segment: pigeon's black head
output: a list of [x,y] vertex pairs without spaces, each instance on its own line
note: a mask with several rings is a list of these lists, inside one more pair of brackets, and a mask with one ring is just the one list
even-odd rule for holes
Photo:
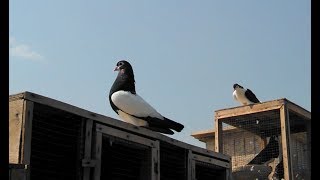
[[120,91],[118,90],[129,91],[134,94],[135,94],[135,82],[134,75],[132,67],[130,63],[124,60],[120,60],[122,61],[117,62],[116,66],[114,70],[114,71],[118,71],[118,73],[117,77],[112,86],[110,90],[109,97],[115,92]]
[[134,76],[133,70],[131,65],[128,61],[124,60],[120,60],[122,61],[117,62],[116,66],[114,70],[115,71],[119,71],[120,74],[125,74],[133,78]]
[[234,84],[233,87],[235,90],[238,86],[238,88],[242,88],[243,90],[243,87],[238,84]]
[[123,69],[132,69],[132,67],[130,63],[125,60],[120,60],[122,61],[117,62],[116,67],[114,70],[115,71],[119,71]]

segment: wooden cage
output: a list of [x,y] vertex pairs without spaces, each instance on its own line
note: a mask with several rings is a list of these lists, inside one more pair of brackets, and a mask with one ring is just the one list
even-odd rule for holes
[[[73,106],[53,99],[29,92],[25,92],[9,96],[9,162],[11,166],[20,168],[12,168],[13,175],[9,179],[18,180],[17,175],[23,179],[72,180],[98,180],[102,179],[127,180],[183,180],[230,179],[231,169],[231,157],[226,155],[191,145],[174,139],[159,133],[155,132]],[[18,171],[23,173],[16,173]]]
[[284,98],[282,99],[225,109],[215,111],[215,138],[214,147],[216,152],[220,152],[232,156],[232,172],[234,179],[282,179],[288,180],[299,179],[309,180],[311,176],[311,113],[308,111]]

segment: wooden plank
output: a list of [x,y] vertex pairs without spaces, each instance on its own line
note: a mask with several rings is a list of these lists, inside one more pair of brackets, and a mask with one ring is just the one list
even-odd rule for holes
[[192,177],[190,178],[193,180],[197,180],[196,177],[196,164],[195,160],[192,160],[191,163],[192,170],[191,173]]
[[21,100],[17,100],[9,102],[9,163],[17,164],[22,162],[18,161],[20,160],[21,140],[21,136],[23,116],[23,110],[24,100],[20,99]]
[[71,113],[76,114],[85,118],[91,119],[95,121],[100,122],[104,124],[109,124],[107,125],[128,131],[133,132],[140,135],[150,138],[154,140],[161,140],[180,147],[188,149],[192,149],[193,151],[197,151],[207,155],[216,156],[223,159],[230,160],[232,157],[228,156],[208,150],[195,146],[176,140],[169,137],[160,133],[155,132],[142,127],[135,126],[131,124],[115,119],[85,110],[53,99],[36,94],[35,93],[25,92],[24,98],[37,103],[50,106],[54,108],[60,109]]
[[204,162],[209,164],[213,164],[218,166],[226,168],[230,168],[230,163],[225,162],[217,159],[207,157],[199,155],[193,154],[192,157],[193,160]]
[[307,160],[307,173],[310,173],[308,174],[310,177],[311,173],[311,122],[310,120],[307,124],[307,152],[306,150],[307,156],[306,155]]
[[[91,149],[92,145],[91,140],[92,140],[92,136],[93,120],[91,119],[87,119],[86,121],[85,136],[84,159],[91,159]],[[88,167],[84,167],[83,170],[83,180],[90,180],[90,166]],[[90,164],[90,161],[89,162]]]
[[160,180],[160,162],[161,164],[160,159],[160,145],[159,141],[155,141],[154,144],[155,146],[151,148],[152,154],[151,171],[151,179],[154,180]]
[[23,117],[22,139],[21,143],[22,147],[22,151],[21,160],[22,164],[25,164],[30,165],[31,151],[31,147],[32,131],[32,127],[33,111],[34,103],[30,101],[24,101],[24,105],[23,112],[24,110]]
[[236,107],[227,109],[223,109],[215,111],[215,117],[217,117],[219,119],[230,117],[238,116],[243,115],[249,114],[266,111],[277,109],[279,109],[284,102],[284,99],[280,99],[278,100],[268,101],[266,102],[253,104],[249,105],[241,106]]
[[20,93],[11,95],[9,95],[9,102],[10,102],[23,99],[25,94],[25,92]]
[[14,169],[9,169],[9,180],[28,180],[28,171],[25,169],[18,169],[12,168]]
[[215,136],[215,151],[217,152],[221,152],[222,154],[223,148],[223,140],[222,136],[223,132],[222,125],[222,121],[218,121],[220,120],[216,117],[215,118],[215,133],[216,131]]
[[193,171],[194,173],[192,164],[193,160],[192,157],[193,155],[191,150],[188,150],[188,159],[187,164],[188,162],[187,166],[188,170],[187,171],[187,180],[193,180]]
[[189,149],[195,152],[196,152],[209,156],[215,157],[226,160],[226,161],[230,161],[231,159],[231,157],[227,155],[202,148],[186,143],[180,141],[166,136],[158,133],[158,139],[165,142],[172,144],[172,145],[180,147],[185,149]]
[[121,138],[130,141],[147,146],[151,147],[155,147],[155,142],[152,140],[139,136],[120,130],[111,127],[105,126],[107,125],[96,124],[96,131],[99,132],[109,135],[114,136],[118,138]]
[[281,133],[281,137],[282,149],[283,157],[284,173],[284,177],[286,180],[290,180],[293,179],[293,175],[291,162],[290,145],[290,130],[289,117],[288,110],[286,106],[286,104],[284,104],[280,109],[280,115]]
[[100,180],[101,172],[101,162],[102,146],[102,133],[100,132],[96,132],[95,143],[95,148],[94,157],[96,161],[96,163],[94,169],[94,180]]
[[299,106],[289,101],[287,104],[287,108],[290,110],[294,111],[295,112],[299,115],[303,116],[304,117],[308,120],[311,120],[311,112],[310,112]]

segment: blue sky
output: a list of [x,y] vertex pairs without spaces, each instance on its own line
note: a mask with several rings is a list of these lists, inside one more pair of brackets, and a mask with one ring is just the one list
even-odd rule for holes
[[238,1],[221,1],[205,0],[199,1],[185,0],[181,1],[169,0],[154,1],[150,0],[99,0],[95,1],[73,0],[56,0],[52,1],[32,0],[9,0],[9,33],[10,37],[9,76],[9,94],[29,91],[62,101],[100,114],[119,119],[110,107],[107,97],[111,86],[117,74],[113,70],[118,60],[126,59],[132,64],[135,74],[137,93],[147,101],[163,115],[185,125],[185,130],[170,137],[205,148],[205,144],[189,136],[194,132],[213,128],[214,111],[241,105],[232,98],[233,83],[238,83],[254,91],[260,101],[266,101],[285,98],[311,111],[311,7],[310,1],[294,0],[282,0],[258,1],[254,0]]

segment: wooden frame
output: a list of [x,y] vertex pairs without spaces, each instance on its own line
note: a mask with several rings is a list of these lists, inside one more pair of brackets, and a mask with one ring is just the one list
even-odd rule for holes
[[91,157],[92,137],[93,121],[92,119],[88,119],[86,120],[85,137],[85,143],[84,158],[82,162],[82,166],[84,167],[83,178],[83,180],[90,180],[90,168],[95,166],[95,161],[92,160]]
[[[12,163],[30,165],[31,149],[31,139],[32,129],[33,107],[33,102],[24,100],[18,100],[16,104],[11,104],[13,105],[8,107],[10,107],[9,117],[10,115],[9,122],[9,131],[13,134],[9,136],[9,140],[10,142],[9,149],[10,154],[9,157],[9,162]],[[18,106],[18,108],[14,110],[12,109]],[[14,115],[17,118],[13,118]]]
[[105,135],[112,136],[132,142],[146,146],[151,148],[150,149],[151,157],[150,156],[151,163],[150,174],[151,180],[160,180],[160,155],[159,148],[160,150],[160,145],[159,141],[156,141],[130,133],[129,133],[125,131],[116,129],[99,123],[97,123],[96,125],[95,123],[96,129],[96,145],[95,152],[96,150],[95,161],[97,162],[95,168],[94,174],[95,180],[100,180],[101,172],[100,173],[101,167],[101,154],[103,146],[102,145],[102,137]]
[[21,93],[9,96],[9,101],[11,101],[19,99],[23,99],[31,101],[37,103],[49,106],[66,111],[71,113],[76,114],[85,118],[95,120],[93,121],[99,122],[103,124],[107,124],[112,127],[123,130],[132,132],[136,134],[140,134],[143,136],[147,136],[155,140],[159,140],[173,144],[173,143],[178,146],[182,148],[189,149],[211,156],[213,155],[218,157],[227,161],[231,160],[230,156],[229,156],[209,150],[205,149],[189,144],[182,142],[164,135],[152,131],[142,127],[138,127],[109,117],[92,112],[86,110],[66,103],[56,100],[50,98],[26,91],[26,92]]
[[281,135],[282,153],[284,172],[284,177],[286,180],[290,180],[293,179],[293,174],[292,169],[291,158],[290,135],[290,126],[288,110],[286,107],[286,104],[283,104],[280,109],[280,115],[281,131]]
[[[151,180],[160,180],[160,152],[161,148],[160,145],[162,142],[170,144],[177,147],[185,149],[189,151],[188,158],[188,180],[194,179],[195,175],[195,159],[199,156],[206,158],[200,160],[210,159],[219,161],[221,166],[227,168],[231,166],[225,165],[230,163],[231,157],[226,155],[205,149],[185,143],[156,132],[140,127],[135,126],[115,119],[91,112],[53,99],[29,92],[26,92],[18,94],[9,96],[10,116],[9,121],[14,129],[17,133],[10,137],[10,142],[14,135],[16,144],[10,144],[10,149],[16,149],[16,157],[12,156],[12,159],[16,159],[16,163],[30,164],[31,148],[32,123],[34,106],[44,105],[54,109],[62,110],[69,113],[74,114],[80,117],[82,121],[81,130],[82,144],[78,147],[83,148],[82,171],[81,175],[83,180],[90,180],[88,179],[100,180],[101,172],[102,149],[103,147],[102,142],[104,135],[111,136],[147,146],[150,147],[151,161],[151,167],[147,167],[151,169]],[[192,170],[192,163],[194,167]],[[16,111],[12,109],[18,109]]]
[[102,146],[102,132],[96,132],[95,139],[95,141],[94,156],[96,163],[95,162],[94,173],[94,180],[100,180],[101,172],[101,162]]
[[230,171],[231,165],[232,164],[214,158],[201,155],[192,153],[193,152],[189,151],[188,156],[188,162],[190,162],[192,163],[188,165],[190,166],[191,164],[191,177],[189,177],[193,180],[196,180],[196,175],[197,171],[196,170],[196,166],[197,162],[203,162],[209,164],[215,165],[221,167],[225,167],[225,174],[222,176],[226,177],[223,179],[231,179],[230,174],[231,176],[231,169]]
[[[297,114],[305,120],[306,120],[307,142],[308,146],[310,146],[311,138],[310,134],[311,134],[310,122],[311,118],[311,113],[303,108],[295,104],[284,98],[281,99],[248,105],[231,108],[227,109],[223,109],[215,111],[215,146],[215,151],[223,153],[222,124],[224,119],[229,118],[233,118],[239,116],[246,115],[274,110],[279,112],[280,129],[281,129],[280,133],[281,137],[279,147],[280,145],[280,152],[282,152],[282,156],[284,168],[284,178],[287,180],[295,179],[293,177],[292,163],[291,159],[292,159],[291,151],[290,124],[289,113],[293,112]],[[308,157],[308,162],[311,162],[311,153],[309,153],[307,159]]]

